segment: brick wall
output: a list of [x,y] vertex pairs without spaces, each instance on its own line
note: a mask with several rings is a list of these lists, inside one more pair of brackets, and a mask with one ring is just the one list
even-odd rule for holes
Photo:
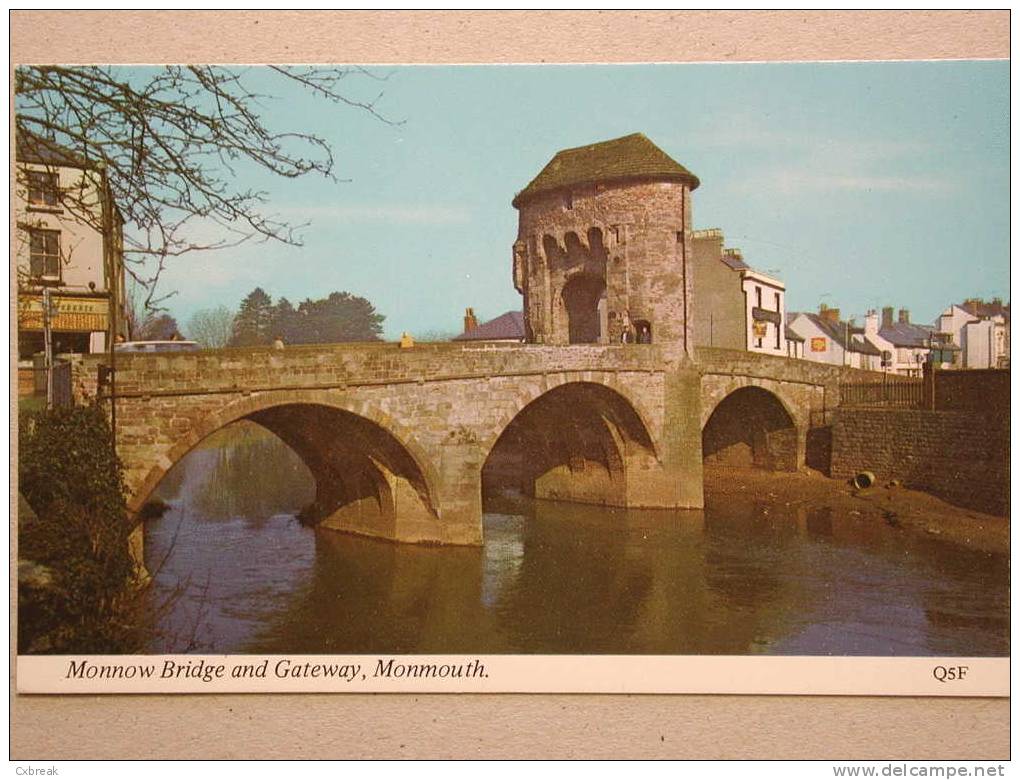
[[1009,422],[996,414],[956,411],[842,409],[835,413],[832,431],[831,477],[848,478],[864,470],[874,472],[880,484],[893,479],[900,480],[905,486],[929,492],[957,505],[1006,516],[1009,510]]

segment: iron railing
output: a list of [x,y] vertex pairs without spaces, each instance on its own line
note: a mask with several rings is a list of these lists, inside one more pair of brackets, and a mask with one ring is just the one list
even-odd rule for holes
[[859,381],[840,383],[840,406],[867,406],[909,408],[921,408],[924,403],[923,378],[896,377],[898,378],[887,377],[880,381]]

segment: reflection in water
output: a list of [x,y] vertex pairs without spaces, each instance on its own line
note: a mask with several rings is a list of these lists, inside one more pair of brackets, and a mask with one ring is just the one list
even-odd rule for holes
[[147,524],[147,561],[167,560],[155,579],[161,592],[184,582],[185,594],[166,618],[154,651],[462,653],[530,653],[1008,655],[1008,560],[819,509],[768,507],[746,496],[711,502],[702,513],[626,510],[505,498],[487,500],[483,548],[403,545],[303,527],[293,518],[314,496],[314,483],[296,456],[272,435],[248,424],[231,428],[206,441],[168,475],[158,494],[173,507],[163,519]]

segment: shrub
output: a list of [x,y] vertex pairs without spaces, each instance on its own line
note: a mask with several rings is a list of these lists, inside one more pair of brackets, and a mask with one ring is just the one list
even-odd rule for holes
[[132,528],[126,507],[122,468],[112,446],[110,429],[102,410],[96,407],[76,407],[32,413],[22,419],[19,434],[19,490],[37,515],[19,522],[19,559],[43,567],[42,585],[19,587],[19,651],[117,653],[138,651],[144,638],[142,592],[137,586],[135,564],[128,549]]

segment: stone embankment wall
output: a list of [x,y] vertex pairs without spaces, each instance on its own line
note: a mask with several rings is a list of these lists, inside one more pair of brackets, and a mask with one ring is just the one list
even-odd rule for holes
[[831,477],[848,478],[864,470],[873,472],[881,484],[895,478],[908,487],[925,491],[958,505],[1000,515],[1009,514],[1009,416],[974,412],[879,409],[842,409],[836,413],[832,429]]
[[937,371],[934,376],[934,400],[936,410],[966,410],[997,414],[1008,418],[1010,407],[1010,371],[1006,369],[975,369],[971,370],[957,370]]

